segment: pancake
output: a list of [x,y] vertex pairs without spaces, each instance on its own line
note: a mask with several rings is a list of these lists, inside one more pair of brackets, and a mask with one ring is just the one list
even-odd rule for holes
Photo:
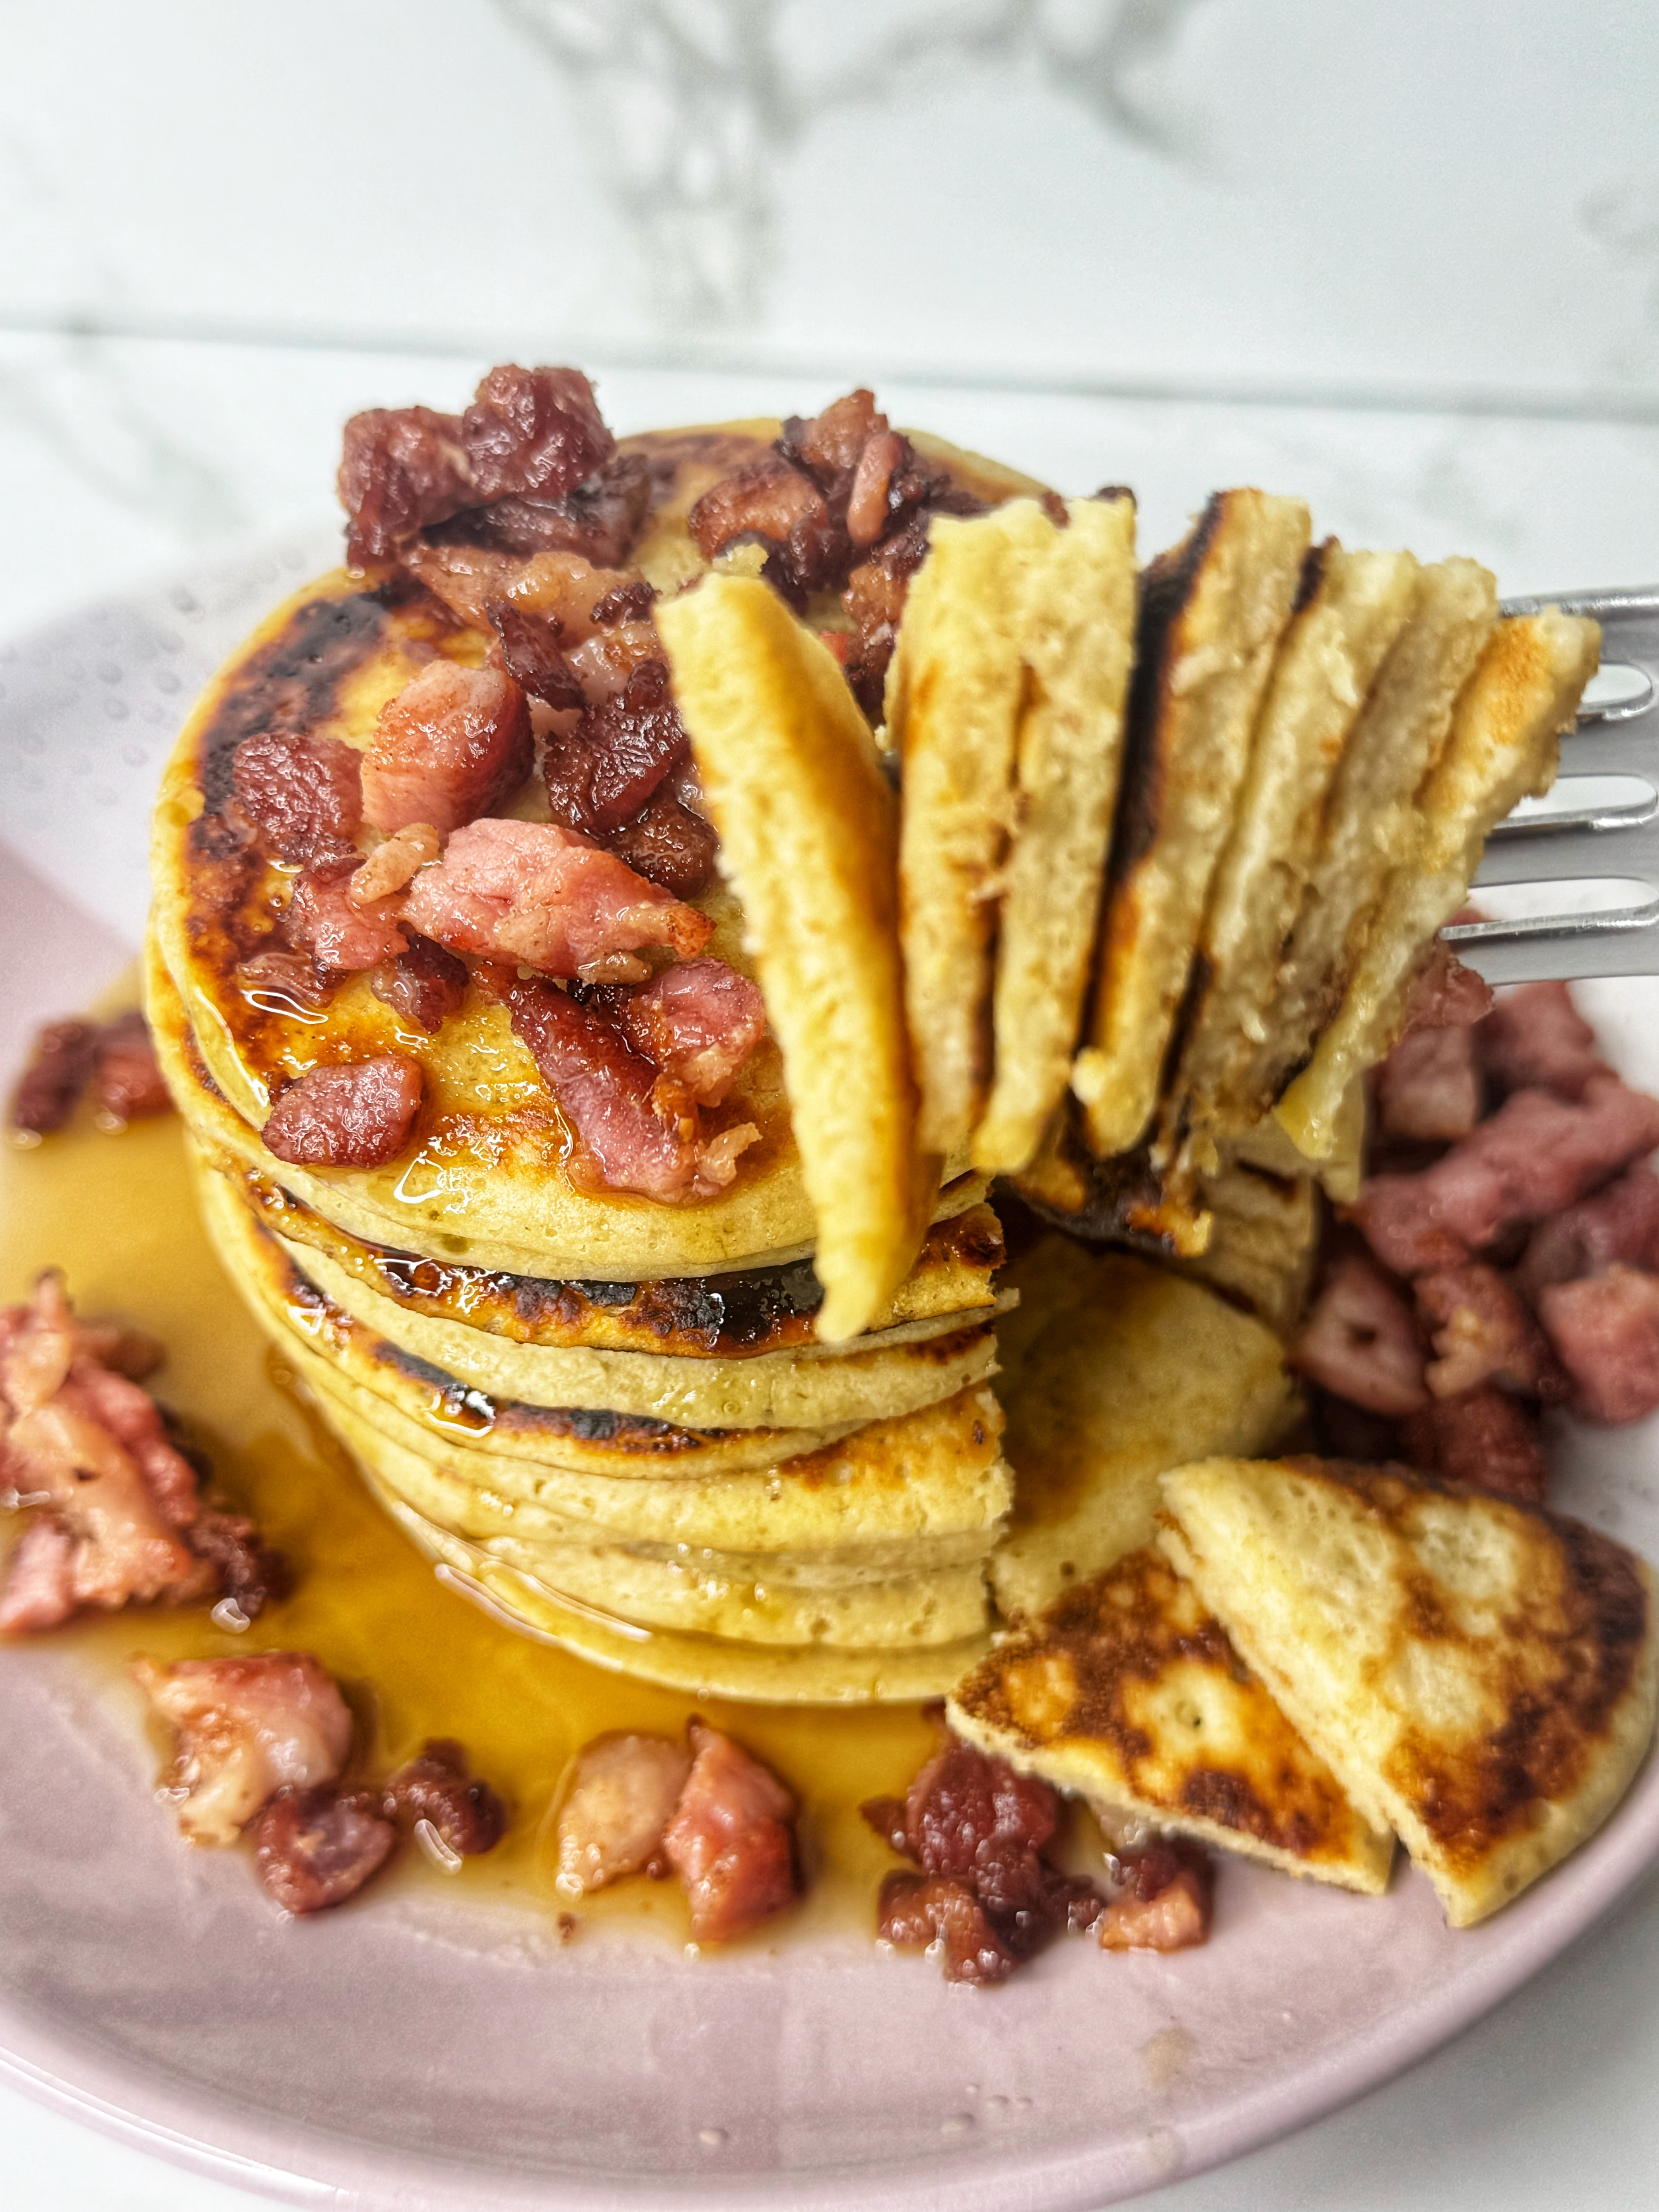
[[1383,887],[1374,925],[1335,1018],[1321,1034],[1312,1060],[1275,1109],[1275,1118],[1304,1154],[1316,1159],[1335,1145],[1340,1103],[1363,1071],[1385,1056],[1406,1022],[1412,988],[1443,926],[1464,905],[1489,833],[1524,796],[1541,796],[1554,781],[1560,734],[1573,726],[1583,690],[1598,667],[1601,632],[1595,622],[1549,610],[1499,623],[1456,706],[1444,749],[1419,798],[1417,836]]
[[1006,1617],[1036,1612],[1073,1581],[1085,1579],[1152,1539],[1161,1474],[1188,1459],[1212,1452],[1265,1449],[1288,1429],[1298,1404],[1275,1334],[1200,1284],[1127,1255],[1091,1253],[1067,1238],[1045,1237],[1008,1271],[1023,1302],[1001,1327],[1000,1397],[1008,1420],[1004,1446],[1017,1482],[1014,1513],[990,1565],[993,1594]]
[[1260,1681],[1246,1670],[1218,1623],[1153,1547],[1131,1553],[1102,1575],[1068,1589],[1034,1619],[1021,1622],[952,1692],[945,1710],[954,1733],[1015,1766],[1102,1806],[1299,1875],[1371,1894],[1385,1889],[1395,1848],[1392,1832],[1370,1827],[1356,1814],[1327,1764],[1298,1737]]
[[1452,1926],[1471,1925],[1509,1901],[1598,1829],[1624,1794],[1652,1738],[1659,1663],[1652,1571],[1622,1546],[1580,1523],[1507,1498],[1442,1485],[1404,1469],[1305,1460],[1256,1462],[1219,1457],[1173,1471],[1164,1479],[1161,1547],[1198,1591],[1298,1732],[1326,1759],[1355,1805],[1374,1824],[1392,1826],[1437,1888]]
[[1317,1254],[1322,1214],[1316,1185],[1309,1176],[1283,1176],[1237,1163],[1200,1182],[1198,1195],[1212,1224],[1206,1252],[1182,1264],[1188,1272],[1243,1302],[1283,1337],[1294,1333],[1304,1310]]

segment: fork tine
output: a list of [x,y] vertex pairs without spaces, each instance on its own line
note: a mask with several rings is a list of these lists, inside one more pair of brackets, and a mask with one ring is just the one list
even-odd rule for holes
[[1659,822],[1650,817],[1639,824],[1606,828],[1516,824],[1507,836],[1489,844],[1475,879],[1476,887],[1534,883],[1545,884],[1620,877],[1659,883]]

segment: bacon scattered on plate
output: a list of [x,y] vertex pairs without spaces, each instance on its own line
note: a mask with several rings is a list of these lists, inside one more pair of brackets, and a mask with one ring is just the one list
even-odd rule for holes
[[53,1133],[64,1127],[82,1097],[89,1093],[100,1127],[108,1130],[124,1128],[131,1121],[171,1109],[171,1103],[143,1014],[135,1008],[100,1024],[76,1018],[47,1024],[36,1035],[26,1067],[15,1089],[9,1109],[9,1124],[15,1134],[27,1140]]
[[1365,1255],[1349,1251],[1332,1264],[1294,1348],[1293,1364],[1320,1386],[1370,1413],[1395,1417],[1409,1413],[1427,1402],[1423,1352],[1410,1306],[1382,1272]]
[[559,1887],[573,1895],[586,1894],[644,1869],[668,1871],[661,1844],[692,1767],[691,1752],[684,1742],[652,1734],[617,1732],[593,1738],[580,1752],[556,1821]]
[[793,1902],[800,1887],[793,1828],[796,1809],[794,1799],[772,1773],[722,1733],[694,1717],[687,1728],[693,1762],[672,1817],[661,1838],[662,1854],[684,1883],[694,1936],[700,1941],[721,1941],[754,1928]]
[[219,1847],[234,1843],[264,1803],[280,1789],[307,1792],[337,1780],[344,1769],[352,1741],[353,1721],[337,1686],[313,1656],[301,1651],[276,1652],[178,1662],[165,1667],[144,1657],[134,1662],[133,1673],[156,1712],[175,1729],[179,1742],[167,1785],[177,1805],[179,1829],[192,1842]]

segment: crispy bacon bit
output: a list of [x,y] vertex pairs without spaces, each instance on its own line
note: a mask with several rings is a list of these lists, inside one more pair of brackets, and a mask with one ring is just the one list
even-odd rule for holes
[[287,1557],[264,1542],[253,1522],[246,1516],[204,1510],[185,1531],[190,1547],[212,1569],[220,1596],[234,1602],[246,1622],[255,1620],[268,1603],[278,1602],[292,1592],[293,1572]]
[[435,827],[429,823],[417,823],[401,829],[379,846],[350,877],[348,889],[352,903],[366,908],[405,888],[420,867],[439,858],[442,844]]
[[1478,1024],[1492,1012],[1495,1002],[1492,988],[1479,974],[1463,965],[1443,939],[1437,939],[1412,991],[1402,1038],[1428,1030],[1465,1027]]
[[592,608],[611,589],[633,580],[628,574],[593,565],[577,553],[554,550],[519,556],[494,548],[422,538],[404,551],[404,565],[441,599],[475,628],[489,628],[491,606],[505,602],[557,622],[565,647],[583,641],[593,631]]
[[356,852],[351,843],[364,814],[361,757],[353,748],[336,739],[314,738],[295,730],[276,730],[251,735],[238,746],[232,768],[234,797],[258,830],[263,848],[274,859],[292,864],[314,862]]
[[421,529],[458,512],[478,496],[459,418],[422,407],[398,410],[376,409],[360,413],[347,422],[337,483],[338,495],[349,518],[348,558],[354,566],[391,558]]
[[659,787],[636,817],[607,838],[608,848],[640,875],[682,900],[692,900],[708,888],[715,872],[718,839],[712,824],[671,787],[678,779],[672,778]]
[[310,958],[299,952],[270,947],[239,963],[235,972],[238,988],[246,1001],[264,1011],[298,1014],[301,1018],[317,1013],[327,1004],[337,987],[338,976],[322,975]]
[[528,611],[505,599],[490,603],[488,617],[499,635],[503,665],[526,693],[560,712],[580,712],[586,703],[581,684],[559,644],[563,625],[557,617]]
[[5,1583],[0,1591],[0,1631],[9,1633],[40,1632],[58,1626],[73,1616],[82,1602],[76,1577],[77,1540],[66,1522],[44,1512],[32,1519],[7,1559]]
[[441,864],[422,870],[406,898],[405,918],[424,934],[457,951],[532,966],[549,975],[573,977],[605,956],[665,944],[684,957],[701,951],[713,930],[708,918],[638,876],[623,862],[561,824],[489,819],[471,823],[451,838]]
[[1418,1175],[1373,1176],[1363,1187],[1352,1215],[1383,1265],[1403,1276],[1458,1264],[1488,1245],[1510,1225],[1540,1219],[1588,1193],[1627,1164],[1659,1146],[1659,1103],[1607,1075],[1589,1080],[1582,1103],[1563,1101],[1541,1090],[1521,1091],[1434,1165]]
[[1573,1382],[1574,1410],[1590,1421],[1608,1425],[1637,1420],[1659,1408],[1659,1279],[1615,1261],[1598,1274],[1579,1280],[1547,1285],[1540,1295],[1540,1313],[1549,1337]]
[[420,1064],[396,1053],[358,1062],[315,1067],[288,1085],[278,1095],[262,1132],[264,1145],[275,1157],[295,1164],[337,1167],[384,1166],[401,1152],[408,1142],[423,1093]]
[[1111,1950],[1146,1949],[1167,1953],[1202,1944],[1208,1937],[1212,1909],[1213,1869],[1206,1856],[1171,1841],[1160,1841],[1146,1848],[1114,1854],[1115,1870],[1121,1885],[1098,1918],[1100,1947]]
[[1467,1026],[1420,1028],[1404,1036],[1376,1071],[1376,1107],[1380,1127],[1386,1135],[1409,1140],[1451,1142],[1468,1135],[1480,1119],[1481,1084],[1473,1031]]
[[1426,1404],[1423,1353],[1409,1307],[1378,1268],[1363,1255],[1351,1252],[1339,1259],[1330,1270],[1294,1350],[1294,1365],[1325,1389],[1373,1413],[1399,1417]]
[[1659,1273],[1659,1176],[1644,1161],[1599,1192],[1542,1222],[1534,1231],[1516,1273],[1522,1290],[1534,1300],[1547,1285],[1593,1275],[1616,1262]]
[[185,1660],[164,1668],[145,1658],[134,1662],[133,1673],[155,1710],[179,1731],[179,1743],[167,1784],[179,1799],[179,1827],[191,1841],[216,1846],[231,1844],[274,1792],[285,1787],[302,1793],[332,1782],[342,1773],[351,1741],[351,1717],[333,1680],[309,1653],[279,1652],[204,1660]]
[[357,1893],[390,1856],[397,1839],[396,1830],[369,1791],[342,1792],[328,1786],[308,1789],[283,1786],[255,1814],[250,1827],[257,1878],[266,1894],[288,1912],[300,1917],[338,1905]]
[[507,1810],[500,1797],[486,1781],[471,1777],[463,1747],[451,1739],[428,1740],[418,1755],[396,1771],[385,1785],[380,1808],[386,1819],[413,1826],[426,1821],[447,1849],[462,1857],[487,1854],[500,1841],[507,1825]]
[[1559,1403],[1566,1395],[1565,1380],[1545,1337],[1510,1279],[1488,1265],[1473,1262],[1418,1277],[1413,1286],[1419,1312],[1431,1333],[1437,1357],[1425,1373],[1429,1388],[1438,1399],[1452,1398],[1489,1382],[1547,1403]]
[[1568,985],[1559,981],[1528,984],[1503,996],[1480,1026],[1476,1040],[1482,1063],[1492,1080],[1504,1091],[1545,1090],[1567,1101],[1582,1099],[1591,1079],[1610,1073],[1598,1049],[1593,1030],[1574,1006]]
[[767,1024],[764,1004],[757,987],[720,960],[705,957],[673,965],[648,984],[623,999],[617,1010],[617,1026],[634,1049],[684,1086],[691,1098],[701,1105],[721,1103],[761,1038]]
[[526,368],[507,364],[490,370],[479,383],[473,401],[462,416],[461,428],[478,500],[488,501],[510,497],[562,498],[611,459],[615,441],[603,420],[588,378],[569,368]]
[[415,934],[394,962],[375,969],[370,975],[370,990],[402,1018],[430,1035],[436,1035],[449,1015],[459,1010],[465,997],[469,973],[465,963],[426,936]]
[[885,540],[869,558],[853,569],[841,601],[854,627],[843,664],[848,680],[862,709],[872,722],[881,720],[884,680],[910,582],[927,555],[927,516],[918,514]]
[[158,1063],[143,1013],[134,1008],[102,1026],[96,1036],[92,1099],[103,1126],[119,1126],[170,1109],[172,1102]]
[[700,1941],[720,1941],[753,1928],[793,1901],[799,1887],[793,1830],[795,1800],[772,1773],[723,1735],[694,1717],[687,1727],[693,1761],[672,1819],[662,1836],[662,1850],[686,1888],[694,1937]]
[[389,832],[426,823],[445,836],[506,801],[524,784],[533,765],[533,741],[527,704],[522,690],[504,671],[487,666],[473,669],[440,659],[430,663],[381,708],[374,738],[362,765],[363,815],[374,826]]
[[854,547],[870,546],[886,532],[890,519],[889,498],[893,478],[902,469],[908,454],[908,441],[890,430],[872,435],[862,448],[853,477],[847,507],[847,531]]
[[948,1878],[895,1870],[884,1878],[878,1898],[878,1938],[902,1948],[930,1948],[938,1942],[945,1979],[973,1985],[994,1985],[1009,1978],[1024,1955],[1003,1936],[969,1886]]
[[596,630],[571,648],[568,659],[589,707],[597,708],[625,691],[635,670],[643,662],[661,659],[661,641],[653,622],[626,622]]
[[649,619],[658,595],[655,588],[642,576],[615,587],[603,595],[592,606],[592,621],[599,626]]
[[806,475],[775,453],[743,464],[716,482],[693,506],[688,518],[688,531],[706,560],[713,561],[731,544],[758,538],[773,548],[767,572],[798,599],[811,587],[811,579],[829,564],[824,558],[835,539],[846,543],[823,494]]
[[737,1157],[759,1133],[748,1123],[707,1139],[699,1137],[696,1105],[685,1097],[684,1110],[665,1117],[657,1066],[633,1051],[613,1024],[549,984],[516,981],[506,989],[513,1025],[586,1148],[604,1185],[671,1202],[714,1196],[735,1178]]
[[787,417],[776,447],[784,459],[809,475],[829,500],[842,501],[847,499],[860,459],[870,441],[888,433],[888,418],[876,409],[873,393],[866,388],[858,388],[832,403],[813,418]]
[[46,1024],[37,1032],[28,1062],[12,1097],[9,1111],[10,1127],[26,1135],[40,1136],[57,1132],[68,1121],[90,1078],[94,1061],[96,1035],[94,1025],[81,1020],[64,1020]]
[[580,1752],[557,1822],[558,1887],[573,1895],[586,1893],[649,1865],[660,1855],[664,1836],[693,1766],[691,1753],[684,1744],[653,1735],[612,1733],[592,1739]]
[[396,958],[407,945],[407,934],[385,902],[368,905],[354,896],[357,871],[349,861],[338,861],[305,871],[298,879],[283,917],[282,930],[287,941],[320,972],[339,974],[360,971]]
[[1492,1385],[1483,1385],[1458,1396],[1432,1400],[1425,1409],[1407,1418],[1404,1429],[1404,1445],[1410,1463],[1449,1480],[1534,1502],[1544,1500],[1548,1474],[1534,1418],[1519,1401]]
[[689,756],[689,739],[669,690],[667,668],[653,658],[634,665],[623,691],[586,711],[573,730],[549,739],[543,766],[554,818],[587,836],[601,839],[637,815],[672,771]]
[[617,455],[566,495],[556,499],[508,497],[462,512],[431,532],[434,541],[477,545],[524,557],[547,551],[568,551],[606,568],[620,564],[631,549],[650,504],[652,483],[649,461],[640,455]]

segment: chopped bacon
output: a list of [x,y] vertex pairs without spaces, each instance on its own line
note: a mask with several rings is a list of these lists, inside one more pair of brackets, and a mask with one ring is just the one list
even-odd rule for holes
[[386,902],[363,903],[353,895],[357,873],[349,862],[336,862],[305,871],[298,878],[282,920],[284,939],[322,973],[341,974],[361,971],[396,958],[407,945],[407,934]]
[[419,538],[404,550],[403,562],[423,585],[473,627],[487,629],[491,626],[491,608],[505,603],[557,623],[562,645],[574,645],[594,631],[593,609],[615,588],[635,580],[627,573],[594,566],[576,552],[550,551],[520,556],[494,548]]
[[404,1055],[389,1053],[361,1062],[318,1066],[284,1087],[276,1098],[262,1132],[264,1145],[275,1157],[295,1164],[336,1167],[384,1166],[404,1150],[423,1094],[420,1064]]
[[28,1062],[13,1095],[8,1116],[13,1130],[36,1136],[55,1133],[66,1124],[89,1081],[94,1061],[96,1033],[93,1024],[79,1020],[64,1020],[46,1024],[37,1032]]
[[294,729],[258,732],[244,739],[235,751],[233,768],[234,797],[258,830],[263,848],[271,858],[289,863],[316,862],[356,850],[350,844],[364,815],[361,757],[352,747],[336,739],[314,738]]
[[1566,1100],[1582,1099],[1591,1079],[1610,1073],[1597,1048],[1593,1030],[1575,1007],[1567,983],[1546,981],[1522,987],[1501,997],[1475,1033],[1482,1065],[1495,1085],[1510,1092],[1540,1088]]
[[562,498],[611,459],[615,441],[604,422],[588,378],[568,367],[526,368],[509,364],[494,368],[482,379],[460,423],[477,498],[486,502],[507,497]]
[[551,550],[572,552],[604,567],[619,565],[631,549],[651,502],[651,465],[643,455],[617,455],[564,495],[553,499],[511,496],[459,513],[430,533],[437,541],[478,545],[522,557]]
[[1659,1278],[1615,1261],[1593,1277],[1545,1286],[1539,1298],[1540,1318],[1574,1385],[1574,1409],[1588,1420],[1610,1425],[1638,1419],[1659,1408]]
[[1640,1162],[1601,1190],[1543,1221],[1534,1229],[1516,1273],[1522,1290],[1534,1300],[1547,1285],[1596,1274],[1616,1261],[1659,1273],[1659,1177],[1646,1162]]
[[878,1900],[878,1938],[900,1948],[927,1949],[939,1943],[943,1970],[947,1981],[990,1987],[1007,1979],[1025,1955],[999,1929],[969,1885],[947,1877],[895,1871],[884,1877]]
[[288,1785],[279,1789],[257,1813],[250,1825],[257,1878],[268,1896],[289,1913],[302,1916],[338,1905],[356,1893],[388,1858],[397,1841],[396,1830],[370,1791],[340,1791],[329,1785],[307,1789]]
[[469,976],[465,963],[428,937],[414,933],[404,951],[390,964],[374,969],[370,976],[370,990],[400,1017],[430,1035],[436,1035],[449,1015],[459,1010],[465,1000]]
[[606,840],[608,848],[641,876],[683,900],[694,899],[708,888],[715,873],[718,840],[712,824],[672,787],[680,778],[671,778],[659,788],[639,814]]
[[142,1012],[134,1008],[103,1025],[96,1035],[92,1100],[104,1125],[126,1123],[168,1110],[173,1103],[158,1062],[147,1022]]
[[766,1013],[759,988],[720,960],[704,957],[672,965],[650,983],[623,998],[617,1010],[617,1024],[634,1049],[676,1081],[701,1105],[721,1103],[765,1030]]
[[352,903],[367,908],[404,889],[420,868],[439,858],[442,843],[434,824],[418,823],[404,827],[386,839],[350,876],[349,888]]
[[533,763],[533,741],[527,703],[522,690],[505,671],[491,667],[469,668],[440,659],[429,663],[382,708],[362,769],[363,814],[373,825],[388,832],[425,823],[446,836],[509,799],[526,781]]
[[1581,1103],[1564,1101],[1542,1090],[1522,1090],[1431,1167],[1417,1175],[1373,1176],[1364,1184],[1352,1214],[1384,1266],[1404,1276],[1461,1263],[1512,1224],[1541,1219],[1587,1193],[1659,1143],[1659,1102],[1629,1089],[1613,1076],[1591,1078]]
[[487,612],[500,638],[503,665],[528,694],[560,712],[580,712],[586,702],[580,683],[561,647],[562,622],[556,617],[527,611],[506,599],[492,602]]
[[1412,1140],[1450,1142],[1468,1135],[1481,1118],[1481,1084],[1473,1033],[1468,1026],[1419,1028],[1402,1037],[1376,1071],[1376,1109],[1381,1130],[1389,1136]]
[[302,1018],[319,1012],[333,994],[340,980],[337,975],[323,975],[307,956],[296,951],[270,947],[240,963],[234,972],[238,988],[246,1000],[263,1011],[297,1014]]
[[1330,1269],[1293,1352],[1296,1368],[1327,1389],[1373,1413],[1399,1417],[1426,1403],[1423,1352],[1410,1309],[1381,1271],[1362,1254],[1346,1253]]
[[499,1796],[486,1781],[471,1776],[463,1747],[451,1739],[427,1741],[419,1754],[399,1768],[385,1784],[380,1808],[386,1819],[416,1826],[424,1820],[447,1850],[461,1857],[485,1855],[500,1841],[507,1825],[507,1810]]
[[712,485],[692,507],[687,521],[690,533],[705,559],[712,561],[726,547],[742,539],[761,538],[783,551],[799,532],[804,545],[817,534],[832,528],[831,513],[824,496],[807,475],[779,455],[770,453],[738,465]]
[[598,708],[625,691],[635,672],[643,663],[661,659],[662,642],[653,621],[631,621],[598,629],[570,649],[568,659],[588,707]]
[[73,1616],[82,1603],[76,1580],[77,1540],[65,1522],[43,1512],[31,1521],[7,1558],[4,1585],[0,1589],[0,1632],[16,1634],[42,1632],[58,1626]]
[[1413,1286],[1419,1310],[1431,1334],[1437,1357],[1425,1373],[1429,1389],[1441,1400],[1457,1396],[1489,1382],[1547,1403],[1558,1403],[1566,1396],[1565,1380],[1546,1339],[1510,1278],[1483,1262],[1472,1262],[1417,1277]]
[[286,1556],[264,1541],[253,1522],[245,1516],[210,1510],[202,1511],[185,1532],[191,1548],[212,1569],[220,1596],[233,1601],[246,1621],[253,1621],[269,1603],[279,1601],[291,1593],[294,1574]]
[[622,692],[586,710],[573,730],[549,739],[544,759],[544,771],[554,818],[586,836],[602,838],[635,816],[690,750],[687,734],[670,691],[666,665],[652,658],[634,665]]
[[888,418],[876,409],[872,391],[859,388],[833,402],[813,418],[791,417],[786,421],[776,447],[783,459],[811,477],[827,499],[846,501],[861,457],[871,441],[889,433]]
[[591,619],[599,627],[649,619],[658,596],[656,589],[643,575],[611,589],[593,605]]
[[479,496],[459,418],[422,407],[397,410],[374,409],[357,414],[346,422],[337,493],[349,518],[348,556],[353,566],[390,558],[417,532],[472,503]]
[[665,1099],[657,1066],[632,1050],[613,1024],[550,984],[515,981],[506,989],[514,1026],[593,1162],[603,1184],[670,1202],[714,1196],[735,1178],[737,1157],[759,1133],[748,1123],[707,1139],[699,1135],[696,1105],[683,1094]]
[[1491,988],[1479,974],[1462,964],[1445,940],[1437,939],[1412,990],[1401,1038],[1429,1030],[1466,1027],[1480,1023],[1492,1010],[1495,997]]
[[343,1769],[352,1738],[352,1720],[335,1683],[310,1654],[292,1651],[179,1662],[165,1668],[146,1658],[134,1662],[133,1673],[155,1710],[178,1731],[179,1742],[167,1785],[179,1800],[179,1827],[191,1841],[211,1845],[229,1844],[277,1790],[310,1790],[336,1780]]
[[1208,1937],[1212,1909],[1213,1868],[1202,1854],[1166,1840],[1145,1848],[1114,1854],[1120,1887],[1098,1918],[1098,1939],[1102,1948],[1112,1950],[1142,1949],[1170,1952],[1202,1944]]
[[799,1886],[793,1829],[795,1801],[774,1775],[722,1734],[694,1717],[687,1727],[693,1761],[672,1818],[662,1836],[662,1850],[686,1888],[694,1937],[700,1941],[720,1941],[753,1928],[793,1901]]
[[672,1739],[647,1734],[611,1733],[595,1738],[582,1748],[556,1821],[559,1887],[576,1895],[589,1893],[659,1860],[664,1836],[693,1766],[690,1749]]
[[868,719],[878,722],[882,715],[884,680],[911,580],[927,555],[928,522],[926,514],[916,514],[878,546],[870,556],[852,570],[841,602],[853,625],[853,636],[843,663],[849,684]]
[[1446,1480],[1537,1503],[1543,1501],[1548,1476],[1535,1419],[1520,1401],[1489,1383],[1453,1397],[1431,1400],[1427,1407],[1407,1419],[1403,1441],[1409,1462]]
[[686,957],[702,950],[714,927],[708,918],[635,873],[624,863],[562,824],[487,819],[471,823],[451,838],[441,864],[422,870],[407,896],[404,915],[416,929],[454,951],[532,966],[546,974],[572,978],[606,955],[665,945]]
[[859,456],[848,496],[846,518],[848,534],[854,547],[869,547],[885,533],[890,522],[890,494],[894,477],[901,471],[909,453],[908,441],[890,430],[871,436]]

